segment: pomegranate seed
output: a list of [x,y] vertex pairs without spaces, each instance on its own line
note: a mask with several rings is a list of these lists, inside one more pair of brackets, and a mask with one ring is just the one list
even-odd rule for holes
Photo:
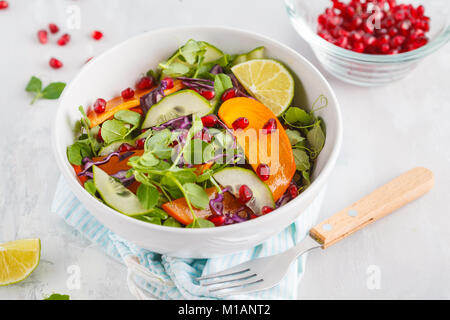
[[165,89],[172,89],[174,85],[174,83],[173,79],[169,77],[165,77],[161,82],[161,84],[164,88]]
[[135,147],[130,145],[126,143],[124,143],[119,147],[118,152],[123,153],[121,152],[126,152],[136,150],[136,148]]
[[59,32],[59,28],[56,24],[52,23],[50,23],[49,26],[48,26],[51,33],[54,34],[58,32]]
[[416,10],[418,16],[423,16],[425,12],[425,9],[423,5],[419,5]]
[[365,49],[365,45],[361,42],[357,42],[353,44],[353,50],[360,53],[363,53]]
[[41,44],[46,44],[48,41],[48,34],[46,30],[39,30],[37,34],[38,35],[38,39]]
[[208,115],[201,118],[202,122],[204,127],[209,127],[207,128],[213,127],[217,124],[218,120],[217,116],[216,116],[212,114],[210,115]]
[[94,58],[92,57],[88,58],[85,62],[85,64],[89,62]]
[[146,76],[144,76],[137,82],[136,87],[141,90],[143,90],[148,89],[152,87],[154,82],[152,77]]
[[258,215],[252,214],[250,215],[250,219],[254,219],[260,217]]
[[256,172],[259,178],[263,181],[265,181],[269,179],[270,173],[270,169],[268,165],[266,164],[260,163],[262,164],[259,164],[256,170]]
[[212,222],[216,226],[222,226],[225,222],[225,217],[221,215],[212,215],[208,217],[208,220]]
[[58,39],[57,44],[60,46],[65,46],[70,40],[70,35],[66,33],[67,34],[64,34]]
[[6,9],[10,6],[9,5],[8,1],[0,1],[0,10]]
[[393,47],[397,47],[402,45],[404,43],[405,39],[405,37],[400,35],[398,35],[394,37],[393,38],[391,42]]
[[135,91],[131,88],[127,88],[121,92],[121,94],[122,98],[126,100],[126,99],[130,99],[134,97],[135,93]]
[[103,113],[106,109],[106,104],[107,104],[106,100],[102,99],[103,98],[98,98],[94,103],[93,107],[95,112],[98,113]]
[[241,118],[236,119],[232,124],[233,129],[236,130],[240,129],[244,129],[249,126],[249,121],[248,119],[244,117],[239,117]]
[[273,211],[273,208],[272,208],[268,206],[263,206],[261,211],[262,215],[264,215],[269,213]]
[[139,149],[144,149],[146,138],[141,138],[143,139],[138,139],[136,142],[136,148]]
[[200,92],[200,93],[204,98],[208,100],[212,100],[214,98],[215,94],[215,92],[210,90],[204,90]]
[[97,135],[97,141],[102,142],[103,142],[103,139],[101,133],[101,127],[100,127],[98,132]]
[[245,204],[251,200],[253,196],[252,190],[246,185],[244,184],[245,185],[241,185],[239,189],[239,195],[238,200],[243,204]]
[[97,30],[94,30],[93,32],[92,30],[91,37],[94,39],[98,41],[99,40],[103,37],[103,33]]
[[298,195],[298,189],[296,185],[295,184],[291,184],[288,189],[288,191],[292,199],[297,197]]
[[63,65],[63,63],[59,60],[55,58],[51,58],[49,61],[49,64],[52,68],[57,69],[61,68]]
[[277,123],[275,119],[274,118],[270,118],[267,123],[263,126],[263,133],[268,134],[274,132],[277,128]]
[[222,101],[226,101],[227,100],[236,97],[237,93],[236,89],[232,88],[231,88],[227,90],[222,94],[221,99]]
[[390,51],[390,45],[387,43],[385,43],[381,45],[380,48],[381,53],[386,54]]

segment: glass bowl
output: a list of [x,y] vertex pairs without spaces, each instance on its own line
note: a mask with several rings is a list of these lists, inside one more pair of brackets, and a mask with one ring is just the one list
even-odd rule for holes
[[331,7],[332,3],[330,0],[284,0],[291,23],[303,39],[308,42],[320,62],[329,73],[342,80],[360,86],[371,86],[384,85],[403,78],[418,64],[420,60],[434,52],[447,43],[450,38],[450,29],[449,25],[450,15],[450,7],[449,0],[432,0],[423,1],[406,0],[397,2],[417,6],[422,3],[425,7],[425,14],[430,17],[430,30],[427,34],[429,41],[426,45],[409,52],[389,55],[380,55],[359,53],[336,46],[317,35],[317,18],[327,7]]

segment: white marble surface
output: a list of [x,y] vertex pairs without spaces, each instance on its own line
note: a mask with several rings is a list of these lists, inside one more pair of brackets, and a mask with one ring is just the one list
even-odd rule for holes
[[[0,108],[1,152],[0,169],[0,241],[31,237],[41,237],[43,246],[41,263],[29,279],[19,284],[0,288],[0,299],[40,299],[42,295],[53,292],[68,293],[75,299],[132,299],[125,284],[125,269],[91,245],[49,211],[59,172],[54,163],[50,142],[51,121],[58,103],[52,101],[41,101],[30,107],[31,98],[23,90],[31,75],[37,75],[45,81],[70,81],[88,57],[97,54],[129,37],[147,30],[174,25],[200,24],[227,25],[258,32],[277,39],[297,50],[316,65],[319,65],[306,43],[300,39],[290,25],[281,0],[229,0],[225,2],[201,0],[130,1],[122,0],[11,0],[10,10],[0,12]],[[307,263],[307,271],[299,287],[299,299],[371,299],[450,298],[450,220],[449,216],[450,172],[450,103],[450,49],[449,45],[427,59],[406,79],[383,88],[357,88],[341,82],[326,74],[341,103],[344,121],[344,143],[336,168],[332,174],[321,216],[325,218],[407,169],[420,165],[432,169],[436,176],[436,187],[423,198],[328,249],[310,253]],[[69,16],[67,9],[73,4],[81,9],[81,30],[69,30],[73,41],[63,49],[53,43],[45,46],[38,45],[36,31],[52,21],[64,27]],[[67,282],[71,280],[67,269],[73,265],[79,266],[81,273],[81,289],[68,289]],[[64,69],[54,71],[46,64],[51,56],[60,57],[65,64]],[[100,43],[89,39],[89,31],[99,28],[106,35]],[[381,281],[374,288],[372,280],[378,273]]]

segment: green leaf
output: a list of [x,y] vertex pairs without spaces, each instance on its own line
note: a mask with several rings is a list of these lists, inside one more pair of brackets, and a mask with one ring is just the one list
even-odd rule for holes
[[66,85],[65,83],[61,82],[55,82],[50,84],[42,90],[42,97],[46,99],[58,99],[62,93]]
[[111,119],[113,120],[108,120],[103,123],[102,128],[102,137],[106,144],[108,144],[115,141],[124,139],[128,133],[129,132],[129,128],[125,122],[115,119]]
[[161,225],[161,219],[157,217],[147,216],[140,216],[136,218],[145,222],[154,224],[159,225]]
[[306,138],[302,137],[300,132],[296,130],[286,129],[286,134],[287,134],[291,144],[293,146],[300,142],[304,141],[305,139]]
[[141,120],[141,116],[139,113],[128,110],[121,110],[117,112],[116,112],[114,116],[115,119],[125,122],[134,126],[138,126],[139,125]]
[[152,209],[158,202],[158,201],[160,194],[156,187],[148,185],[142,184],[138,187],[137,191],[137,195],[138,199],[142,206],[146,209]]
[[203,55],[205,52],[205,46],[200,42],[198,42],[192,39],[190,39],[185,45],[180,48],[180,53],[187,63],[192,64],[196,63],[198,57]]
[[284,119],[290,124],[294,124],[298,123],[303,126],[307,126],[313,124],[314,120],[314,118],[304,110],[296,107],[290,107],[286,112],[284,115]]
[[163,76],[170,76],[175,77],[187,75],[191,70],[191,67],[182,62],[179,62],[175,61],[169,64],[160,64],[159,67],[163,70],[162,72]]
[[193,206],[199,209],[206,209],[209,205],[209,198],[206,192],[203,188],[198,185],[194,183],[184,183],[183,187],[188,198]]
[[82,163],[82,159],[86,157],[90,157],[90,159],[93,155],[88,140],[79,140],[67,148],[67,156],[70,163],[74,165],[81,165]]
[[182,227],[181,223],[176,220],[172,217],[170,217],[166,220],[165,220],[163,224],[164,226],[173,227],[181,228]]
[[91,195],[95,197],[96,195],[97,190],[93,180],[91,179],[84,183],[84,187]]
[[202,164],[207,162],[213,158],[215,149],[212,145],[202,140],[198,139],[193,139],[189,141],[183,154],[185,161],[190,164]]
[[160,218],[161,220],[165,220],[169,218],[168,214],[163,210],[156,207],[152,209],[152,211],[147,214],[148,216]]
[[310,160],[308,155],[304,150],[294,149],[293,148],[293,153],[296,166],[296,169],[300,171],[310,170]]
[[147,167],[153,167],[159,164],[160,160],[155,157],[151,151],[146,151],[138,160],[140,165]]
[[318,154],[322,149],[325,143],[325,135],[320,125],[320,121],[316,123],[316,124],[312,129],[308,131],[307,136],[307,140],[309,145],[313,151],[314,153]]
[[70,300],[70,296],[68,295],[66,295],[55,293],[52,294],[44,298],[43,300]]
[[27,85],[25,89],[28,92],[40,93],[42,89],[42,81],[38,78],[34,76],[32,76]]
[[214,80],[214,84],[215,96],[217,97],[221,97],[224,92],[229,89],[233,87],[233,84],[230,77],[227,75],[222,73],[216,75]]
[[211,221],[201,218],[196,218],[198,219],[194,219],[194,221],[190,224],[185,227],[187,228],[210,228],[215,227],[214,223],[211,222]]

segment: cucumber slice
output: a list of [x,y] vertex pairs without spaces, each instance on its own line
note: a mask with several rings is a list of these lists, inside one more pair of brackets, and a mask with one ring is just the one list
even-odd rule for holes
[[115,141],[101,148],[98,154],[100,156],[106,156],[113,152],[117,151],[120,146],[125,143],[126,143],[133,146],[135,145],[135,140],[117,140],[119,141]]
[[143,208],[136,195],[126,188],[119,182],[110,176],[104,171],[97,166],[93,166],[94,183],[101,197],[107,205],[123,214],[134,217],[149,213],[152,209],[148,210]]
[[213,109],[209,101],[193,90],[181,90],[169,95],[165,97],[158,103],[152,106],[148,112],[142,126],[143,129],[157,126],[173,119],[183,116],[194,114],[196,114],[201,117],[212,112]]
[[253,198],[247,205],[255,214],[260,215],[263,207],[268,206],[275,209],[275,204],[272,193],[266,184],[251,170],[238,167],[228,167],[214,174],[213,177],[220,185],[230,187],[232,194],[238,197],[239,195],[239,189],[242,184],[246,184],[253,192]]
[[203,62],[206,63],[215,61],[223,57],[225,55],[224,54],[221,50],[214,46],[206,42],[202,41],[201,42],[204,46],[205,44],[206,50],[206,51],[204,55],[204,59]]
[[264,59],[265,57],[265,47],[261,46],[263,47],[258,47],[247,53],[239,55],[233,60],[232,65],[233,66],[250,60],[259,59]]

